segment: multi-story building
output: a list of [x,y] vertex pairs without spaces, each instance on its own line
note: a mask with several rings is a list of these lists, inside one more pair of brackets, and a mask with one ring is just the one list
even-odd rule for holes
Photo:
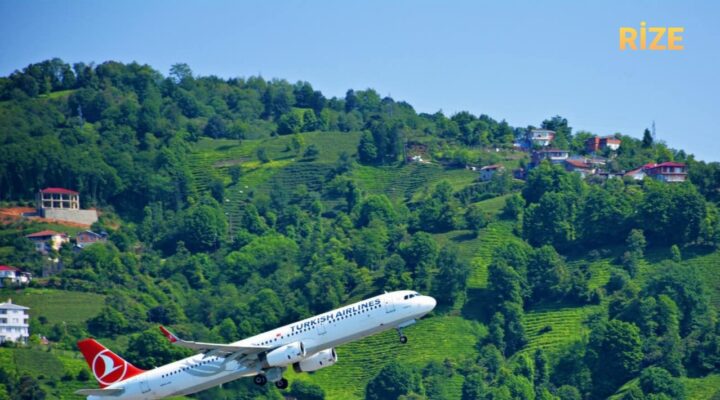
[[684,182],[687,178],[687,165],[683,163],[673,162],[664,162],[659,164],[653,163],[646,164],[640,167],[625,173],[625,176],[628,176],[636,180],[641,180],[645,178],[645,176],[664,182]]
[[6,301],[8,302],[0,303],[0,342],[9,341],[27,343],[29,336],[29,322],[28,307],[13,304],[11,298]]
[[64,188],[50,187],[39,191],[36,197],[36,206],[38,215],[44,218],[90,225],[97,221],[98,218],[96,210],[82,210],[80,207],[80,196],[78,192]]
[[660,181],[667,182],[684,182],[687,178],[687,169],[686,164],[675,162],[664,162],[645,169],[648,176]]
[[541,146],[546,148],[552,142],[555,136],[555,132],[551,130],[543,129],[532,129],[529,134],[529,138],[532,144]]

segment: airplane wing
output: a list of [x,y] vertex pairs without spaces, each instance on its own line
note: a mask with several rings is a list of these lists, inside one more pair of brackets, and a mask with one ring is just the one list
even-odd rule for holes
[[81,389],[76,391],[75,394],[86,396],[97,396],[104,397],[119,396],[124,392],[124,388],[117,388],[113,389]]
[[240,353],[244,355],[256,354],[266,350],[272,349],[274,347],[260,346],[239,346],[224,344],[208,343],[183,340],[162,326],[160,326],[160,329],[165,336],[169,339],[171,343],[178,346],[200,351],[210,350],[214,353]]

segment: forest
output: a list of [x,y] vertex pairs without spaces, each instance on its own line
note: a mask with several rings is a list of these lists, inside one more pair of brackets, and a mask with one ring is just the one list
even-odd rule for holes
[[[190,354],[169,344],[156,327],[163,323],[189,339],[230,342],[389,290],[413,289],[438,298],[438,309],[409,332],[411,344],[399,349],[391,335],[339,349],[340,364],[310,375],[291,375],[290,394],[300,399],[346,398],[385,399],[673,399],[720,398],[720,248],[720,163],[701,161],[642,132],[613,133],[623,143],[616,153],[605,151],[610,171],[626,171],[648,163],[675,161],[688,165],[687,182],[584,177],[547,162],[529,170],[525,180],[514,179],[511,169],[528,167],[528,153],[514,149],[514,142],[535,126],[519,127],[466,111],[451,115],[418,113],[410,104],[379,95],[374,89],[348,90],[344,97],[327,97],[307,83],[255,77],[223,79],[215,76],[195,76],[187,64],[174,64],[166,77],[146,64],[112,62],[70,64],[52,58],[0,78],[0,207],[33,206],[36,191],[48,186],[80,191],[83,208],[98,208],[102,218],[90,229],[108,232],[110,240],[76,251],[68,244],[53,254],[62,264],[61,272],[43,277],[49,263],[24,235],[53,226],[30,220],[8,220],[0,224],[0,262],[34,273],[30,288],[0,288],[0,296],[38,302],[38,313],[31,312],[31,344],[26,348],[0,347],[0,375],[0,399],[67,398],[74,388],[95,387],[86,368],[78,367],[75,341],[92,335],[141,368],[151,368]],[[192,396],[201,399],[282,399],[281,392],[242,380]],[[556,131],[555,147],[586,155],[585,141],[595,133],[573,130],[566,118],[550,116],[536,127]],[[70,323],[52,316],[37,299],[44,293],[100,299],[92,308],[86,305]],[[30,351],[47,354],[60,372],[42,374],[18,361]],[[465,166],[499,164],[507,167],[486,182]],[[425,164],[408,161],[417,151],[432,162]],[[445,334],[462,342],[433,345]],[[364,368],[353,369],[350,360],[359,361]],[[372,354],[371,347],[390,350]]]

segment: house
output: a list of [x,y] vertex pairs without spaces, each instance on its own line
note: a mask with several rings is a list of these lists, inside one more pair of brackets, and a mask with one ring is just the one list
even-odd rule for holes
[[665,182],[684,182],[687,178],[687,167],[685,163],[671,162],[664,162],[659,164],[653,163],[649,163],[628,172],[624,175],[637,180],[642,180],[646,176],[650,177],[657,180]]
[[78,192],[69,189],[54,187],[49,187],[40,190],[37,194],[36,199],[37,214],[44,218],[90,225],[97,221],[98,218],[96,210],[82,210],[80,207],[80,196]]
[[106,232],[96,233],[90,230],[86,230],[77,234],[75,238],[75,248],[82,249],[92,244],[100,242],[106,242],[108,236]]
[[27,235],[25,237],[32,241],[35,245],[37,251],[46,254],[51,250],[59,251],[63,243],[69,243],[69,238],[67,234],[48,230],[42,231]]
[[589,163],[585,161],[574,159],[566,159],[564,162],[565,169],[570,172],[578,172],[583,178],[587,176],[595,173],[595,168]]
[[555,149],[542,149],[534,152],[532,156],[532,164],[535,166],[539,165],[543,160],[547,160],[554,164],[562,164],[565,160],[569,158],[569,151],[565,150]]
[[23,272],[17,268],[10,266],[4,265],[0,265],[0,287],[3,287],[4,282],[8,282],[14,285],[26,285],[30,282],[31,278],[31,274],[29,273]]
[[480,168],[480,179],[483,181],[487,181],[491,180],[493,175],[498,172],[504,171],[505,167],[499,164],[492,164],[494,165],[483,166],[485,167]]
[[624,178],[622,177],[626,175],[626,173],[620,172],[613,172],[601,170],[596,170],[595,175],[605,180],[613,178]]
[[528,136],[529,141],[534,145],[538,145],[542,147],[547,147],[553,140],[555,136],[555,132],[551,130],[543,129],[532,129]]
[[665,182],[684,182],[687,178],[687,167],[685,163],[671,162],[663,162],[665,163],[656,164],[650,167],[646,168],[646,174],[654,179]]
[[8,341],[27,343],[29,336],[29,322],[28,307],[17,305],[12,303],[11,298],[6,301],[8,302],[0,303],[0,343]]
[[586,142],[586,150],[591,153],[593,153],[608,148],[613,151],[617,151],[620,146],[621,140],[616,138],[612,136],[602,137],[594,136],[596,137],[589,138]]
[[629,177],[635,180],[642,180],[645,178],[646,174],[646,168],[655,164],[647,164],[637,168],[629,171],[624,174],[624,176]]

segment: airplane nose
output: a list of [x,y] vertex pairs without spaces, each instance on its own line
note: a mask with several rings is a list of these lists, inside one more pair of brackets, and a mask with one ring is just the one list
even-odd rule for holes
[[435,307],[437,303],[435,299],[433,297],[429,296],[424,296],[424,298],[423,305],[427,307],[428,311],[428,312],[433,310]]

